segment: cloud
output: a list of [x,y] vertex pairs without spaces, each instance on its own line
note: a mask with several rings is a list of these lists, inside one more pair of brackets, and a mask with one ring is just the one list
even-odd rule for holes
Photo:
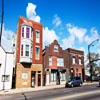
[[100,55],[100,49],[97,49],[97,51]]
[[14,33],[13,31],[6,29],[5,28],[3,25],[2,38],[2,42],[1,43],[4,48],[7,52],[11,52],[12,50],[12,37]]
[[57,41],[59,38],[56,34],[54,30],[49,30],[48,27],[44,27],[46,28],[43,28],[43,44],[46,45],[51,44],[49,43],[54,42],[52,41],[56,39]]
[[80,47],[79,50],[81,50],[85,52],[85,48],[84,47]]
[[87,35],[85,37],[85,41],[88,45],[89,44],[94,40],[98,39],[99,38],[98,31],[93,27],[92,29],[91,27],[90,34],[91,32],[91,37]]
[[83,39],[87,31],[85,28],[81,28],[77,26],[73,26],[71,23],[67,23],[69,24],[66,24],[66,26],[68,30],[68,32],[71,34],[69,35],[73,35],[76,39],[77,37],[79,41],[81,44],[83,41]]
[[62,40],[62,44],[63,42],[62,46],[64,49],[69,48],[71,48],[74,43],[75,39],[76,38],[72,35],[70,36],[69,37]]
[[60,24],[61,25],[62,22],[60,18],[56,13],[54,16],[53,22],[52,22],[57,28]]
[[28,18],[34,21],[39,22],[40,22],[41,19],[39,15],[38,16],[35,10],[36,9],[36,5],[31,3],[28,3],[28,5],[26,9],[26,14]]

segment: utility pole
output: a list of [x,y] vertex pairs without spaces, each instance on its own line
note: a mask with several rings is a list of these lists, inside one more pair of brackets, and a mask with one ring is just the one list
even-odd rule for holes
[[0,39],[0,47],[1,45],[1,40],[2,34],[3,22],[4,10],[4,0],[2,0],[2,11],[1,22],[1,26]]

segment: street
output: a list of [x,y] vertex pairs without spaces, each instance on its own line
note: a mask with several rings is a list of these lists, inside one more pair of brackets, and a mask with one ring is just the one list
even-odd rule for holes
[[2,95],[0,96],[0,100],[100,100],[100,87],[96,84],[92,85],[86,85],[81,87],[67,88],[62,88],[47,90],[35,92],[24,93],[9,95]]

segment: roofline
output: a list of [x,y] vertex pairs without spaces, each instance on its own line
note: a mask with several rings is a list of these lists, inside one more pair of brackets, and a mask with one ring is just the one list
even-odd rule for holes
[[23,19],[29,21],[30,21],[37,24],[41,26],[43,26],[43,24],[32,20],[26,18],[21,16],[19,16],[19,19]]
[[72,48],[68,48],[65,50],[69,50],[68,49],[77,51],[84,52],[83,50],[76,49]]

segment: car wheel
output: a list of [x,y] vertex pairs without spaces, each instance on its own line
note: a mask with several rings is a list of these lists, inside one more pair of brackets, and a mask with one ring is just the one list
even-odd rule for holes
[[80,83],[80,86],[82,86],[82,83]]
[[74,86],[72,83],[71,85],[72,89]]

